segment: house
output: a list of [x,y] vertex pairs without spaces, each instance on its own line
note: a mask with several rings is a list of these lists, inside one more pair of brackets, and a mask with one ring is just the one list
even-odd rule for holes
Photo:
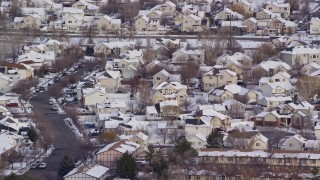
[[127,112],[127,105],[125,101],[117,100],[118,101],[111,100],[107,100],[102,103],[96,103],[96,112],[99,114],[110,114],[118,112],[120,112],[124,114]]
[[310,21],[310,34],[320,34],[320,19],[317,17],[312,17]]
[[147,106],[146,108],[146,112],[147,120],[151,121],[154,120],[162,120],[162,115],[161,115],[159,106],[155,105],[153,106]]
[[282,148],[286,150],[295,151],[314,151],[319,149],[320,145],[320,141],[318,140],[308,140],[301,136],[302,135],[296,134],[286,139],[283,143]]
[[64,28],[71,31],[78,31],[80,30],[82,25],[83,25],[84,18],[83,16],[75,15],[71,14],[73,15],[70,15],[65,18],[64,19],[64,24],[63,28]]
[[310,115],[314,112],[314,108],[316,108],[308,102],[306,101],[297,101],[293,102],[286,102],[277,106],[277,110],[278,109],[280,114],[292,114],[296,113],[301,112],[309,116]]
[[84,18],[84,12],[83,10],[71,7],[64,7],[62,10],[62,19],[64,22],[66,18],[69,18],[67,17],[74,15],[72,16],[77,16],[82,19]]
[[171,100],[174,100],[180,104],[184,103],[187,100],[188,96],[186,93],[187,93],[187,86],[183,85],[178,82],[163,82],[153,87],[154,92],[155,92],[152,98],[152,102],[155,103]]
[[291,84],[290,79],[291,76],[288,73],[284,72],[278,72],[278,73],[274,75],[271,77],[262,77],[259,82],[259,86],[263,95],[268,97],[277,96],[293,96],[294,94],[294,88]]
[[101,17],[97,20],[97,30],[100,32],[117,32],[121,30],[121,23],[122,25],[121,19],[116,19],[109,17],[111,16],[105,15]]
[[256,72],[256,75],[260,75],[258,74],[259,72],[261,76],[272,76],[278,72],[282,71],[285,72],[289,73],[290,69],[291,71],[291,66],[285,62],[281,61],[269,60],[262,62],[256,66],[255,66],[253,71]]
[[201,112],[203,110],[209,109],[213,109],[213,110],[222,114],[226,115],[227,113],[226,107],[221,104],[211,104],[213,105],[209,104],[211,105],[198,105],[197,110],[196,108],[196,112]]
[[96,55],[100,55],[102,54],[106,56],[110,55],[119,56],[119,55],[127,52],[133,48],[135,44],[134,42],[103,42],[99,44],[98,44],[94,47],[94,51]]
[[65,180],[83,179],[90,180],[103,180],[109,175],[108,170],[109,172],[109,168],[103,166],[98,164],[91,164],[91,163],[89,164],[82,165],[80,166],[75,168],[65,175],[63,178]]
[[197,150],[203,148],[205,148],[207,143],[207,141],[205,140],[207,140],[205,135],[199,132],[196,133],[186,139],[191,143],[191,144],[193,148]]
[[268,138],[267,138],[258,131],[240,132],[236,130],[229,133],[225,141],[226,146],[229,147],[236,149],[249,149],[264,150],[268,150]]
[[204,61],[204,53],[202,51],[198,50],[188,50],[184,48],[180,48],[182,49],[179,49],[172,54],[172,62],[175,63],[187,63],[188,61],[192,61],[200,63],[203,63]]
[[2,73],[0,73],[0,92],[4,93],[8,92],[13,88],[12,79],[11,79],[6,75],[5,75]]
[[72,5],[73,8],[77,8],[78,9],[83,10],[85,15],[96,15],[94,14],[98,13],[99,9],[99,7],[93,4],[89,3],[85,0],[80,0],[78,1]]
[[278,127],[280,126],[287,127],[291,126],[291,115],[281,115],[276,111],[272,111],[270,112],[262,112],[250,118],[254,123],[255,126],[263,126]]
[[148,137],[149,139],[148,135],[147,135],[142,132],[137,132],[139,133],[136,133],[129,138],[128,137],[128,141],[133,142],[137,144],[139,144],[142,149],[147,149],[148,143]]
[[201,17],[191,14],[190,15],[183,17],[181,27],[181,31],[184,32],[200,32],[202,31],[206,28],[208,24],[207,20],[204,19],[204,21]]
[[36,29],[40,29],[41,21],[41,16],[38,14],[28,14],[23,18],[23,22],[22,26],[23,28]]
[[97,163],[98,163],[111,169],[116,169],[116,165],[118,160],[120,159],[123,154],[127,152],[131,154],[134,158],[135,157],[140,153],[140,145],[136,143],[128,141],[122,140],[107,145],[103,148],[98,151],[96,155]]
[[95,107],[97,103],[104,103],[107,95],[105,89],[87,88],[89,89],[82,89],[82,101],[85,107],[90,106],[91,106]]
[[153,76],[153,86],[159,85],[159,84],[163,82],[174,81],[181,83],[181,75],[179,74],[171,74],[165,70],[164,69],[160,71]]
[[308,75],[309,75],[319,70],[320,70],[320,64],[318,63],[313,62],[308,64],[307,64],[302,67],[301,70],[303,74]]
[[120,71],[106,71],[100,74],[96,75],[96,82],[101,86],[99,87],[105,88],[105,91],[108,92],[117,92],[121,84],[121,75]]
[[146,16],[142,16],[136,20],[135,23],[135,29],[137,32],[146,31],[155,31],[159,30],[160,26],[160,20],[152,19],[151,19]]
[[214,128],[223,128],[230,127],[232,118],[229,116],[216,111],[217,110],[211,109],[204,109],[198,112],[198,113],[203,116],[206,117],[210,117],[210,123],[213,129]]
[[258,20],[269,20],[275,17],[277,14],[270,11],[271,10],[265,9],[263,9],[257,13],[255,18]]
[[235,12],[228,8],[225,8],[224,10],[216,14],[215,19],[216,20],[240,20],[244,18],[244,16],[236,12]]
[[297,26],[295,23],[289,20],[286,20],[281,17],[277,16],[273,18],[268,22],[268,28],[276,30],[279,33],[294,34],[296,32]]
[[191,137],[197,133],[201,133],[204,137],[207,137],[211,132],[213,128],[211,122],[213,118],[209,116],[199,116],[195,117],[191,116],[186,116],[185,118],[184,116],[185,126],[185,131],[186,137]]
[[287,102],[292,102],[292,98],[288,96],[275,96],[271,97],[263,97],[263,98],[258,100],[258,104],[264,107],[268,108],[272,108],[277,106],[282,103]]
[[290,11],[290,4],[288,3],[283,3],[274,2],[267,4],[266,9],[272,12],[273,13],[277,13],[281,15],[281,17],[286,18],[286,19],[289,18],[291,12]]
[[63,49],[64,49],[63,43],[60,42],[60,41],[52,39],[49,39],[45,44],[46,47],[48,51],[52,51],[55,52],[56,55],[59,55],[63,53]]
[[209,91],[213,89],[214,88],[222,86],[228,84],[237,84],[237,75],[235,72],[225,69],[221,69],[223,70],[213,68],[213,69],[206,73],[202,75],[202,86],[204,90],[205,91]]
[[256,32],[258,27],[257,24],[258,23],[257,19],[256,19],[252,17],[248,18],[250,19],[246,19],[245,22],[244,20],[242,24],[247,27],[246,28],[246,29],[248,33],[254,33]]
[[167,2],[166,0],[163,4],[159,5],[159,7],[156,6],[156,10],[157,9],[162,12],[165,16],[173,16],[176,12],[176,4],[172,2],[167,0]]
[[292,66],[298,64],[298,65],[309,64],[313,62],[320,63],[320,49],[318,49],[312,46],[298,46],[300,47],[295,47],[281,51],[281,53],[280,55],[283,60],[283,61]]
[[159,10],[154,10],[150,11],[147,15],[147,17],[151,19],[152,20],[156,20],[160,21],[163,17],[163,12]]
[[231,118],[235,118],[239,119],[240,118],[244,118],[244,113],[246,112],[245,110],[246,104],[244,104],[234,99],[227,99],[229,100],[225,100],[222,104],[226,107],[227,113]]
[[31,67],[25,64],[21,63],[22,64],[14,63],[9,63],[5,65],[7,66],[0,67],[1,72],[9,77],[13,82],[17,82],[18,80],[25,79],[29,78],[34,77],[34,69]]
[[[23,136],[12,133],[8,131],[0,131],[0,155],[1,155],[7,151],[8,151],[15,148],[20,146],[21,145],[24,138]],[[0,159],[1,161],[1,156]]]

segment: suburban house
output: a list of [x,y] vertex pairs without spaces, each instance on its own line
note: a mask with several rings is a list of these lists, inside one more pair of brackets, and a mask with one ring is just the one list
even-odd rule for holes
[[297,64],[299,65],[308,64],[313,62],[320,63],[320,49],[317,48],[312,46],[301,46],[297,47],[294,47],[289,49],[289,48],[283,51],[281,51],[281,57],[283,60],[283,61],[292,66]]
[[98,163],[111,169],[116,169],[116,166],[117,162],[125,152],[127,152],[131,154],[135,157],[140,153],[140,145],[133,142],[122,140],[123,141],[118,141],[107,145],[103,148],[98,151],[97,154],[97,161]]
[[151,19],[146,16],[142,16],[136,20],[135,23],[135,29],[137,32],[146,31],[156,31],[160,29],[160,20],[152,19]]
[[231,147],[237,149],[247,149],[264,150],[268,150],[268,138],[267,138],[258,131],[240,132],[236,130],[232,132],[230,132],[225,141],[226,146]]
[[295,23],[289,20],[285,20],[285,19],[279,16],[277,16],[273,18],[268,22],[268,28],[276,30],[279,33],[294,34],[296,32],[297,26]]
[[203,134],[199,132],[196,133],[188,137],[187,139],[191,144],[193,148],[199,150],[197,149],[205,148],[207,143],[206,139],[207,137]]
[[124,114],[127,112],[127,105],[125,101],[118,100],[116,101],[111,100],[107,100],[102,103],[97,103],[96,106],[96,112],[99,114],[110,114],[120,112]]
[[133,48],[135,44],[134,42],[102,42],[104,43],[97,44],[94,48],[94,50],[95,54],[100,55],[102,54],[106,56],[111,55],[115,56],[119,56],[120,54],[125,53]]
[[261,77],[266,76],[272,76],[278,72],[282,71],[285,72],[289,73],[290,69],[291,71],[291,66],[285,62],[281,61],[267,60],[262,62],[256,66],[254,67],[253,71],[257,76],[260,75]]
[[185,126],[185,131],[186,137],[191,137],[197,133],[199,133],[206,137],[210,134],[213,129],[212,122],[213,118],[209,116],[199,116],[195,117],[191,116],[186,116],[185,118],[184,116]]
[[109,172],[109,168],[102,166],[98,164],[86,164],[75,168],[63,177],[64,180],[84,179],[91,180],[103,180],[109,175],[108,170]]
[[57,40],[51,39],[49,39],[45,44],[46,48],[48,51],[52,51],[55,52],[56,55],[59,55],[63,53],[64,48],[63,43]]
[[290,14],[291,14],[290,9],[290,4],[288,3],[283,3],[273,2],[269,4],[267,4],[266,9],[272,12],[273,13],[277,13],[281,15],[281,17],[286,18],[286,19],[289,18]]
[[204,62],[204,53],[200,50],[188,50],[184,48],[180,48],[182,49],[179,49],[172,54],[172,62],[175,63],[179,63],[181,64],[189,62],[187,61],[192,61],[200,63]]
[[166,0],[163,4],[156,6],[151,10],[156,9],[160,11],[166,16],[173,16],[176,12],[176,4],[168,0]]
[[70,15],[63,19],[66,21],[64,21],[63,28],[71,31],[79,31],[81,28],[83,24],[84,17],[83,16],[75,15]]
[[314,151],[319,149],[320,145],[320,141],[318,140],[308,140],[301,136],[302,135],[296,134],[287,139],[283,142],[282,149],[288,150],[291,151]]
[[105,88],[105,91],[108,92],[117,92],[121,84],[121,72],[119,71],[106,71],[102,73],[96,75],[96,80],[100,87]]
[[294,94],[294,88],[291,84],[290,80],[291,76],[288,73],[284,72],[278,72],[278,73],[274,75],[271,77],[262,77],[259,82],[259,86],[261,91],[263,95],[267,97],[278,96],[293,96]]
[[274,13],[267,9],[263,9],[257,13],[255,18],[258,20],[269,20],[276,16],[277,14]]
[[121,30],[121,23],[122,25],[121,19],[116,19],[109,17],[111,16],[105,15],[101,17],[97,20],[97,30],[100,32],[117,32]]
[[226,107],[227,113],[230,117],[235,119],[244,118],[244,115],[246,111],[245,110],[246,106],[247,105],[234,99],[230,99],[223,101],[223,103],[222,104]]
[[99,9],[99,7],[90,3],[89,3],[85,0],[80,0],[78,1],[71,6],[74,8],[75,8],[83,10],[85,15],[96,15],[94,14],[98,13]]
[[221,69],[215,69],[215,68],[202,75],[202,86],[204,90],[205,91],[209,91],[213,89],[214,88],[229,84],[237,84],[237,75],[235,72],[225,69],[219,70]]
[[22,28],[37,29],[39,29],[41,24],[41,16],[38,14],[30,14],[26,15],[23,19],[23,21]]
[[[23,143],[24,137],[20,135],[16,134],[6,130],[2,131],[0,131],[0,142],[1,140],[0,147],[0,155],[1,155],[5,152],[18,147]],[[0,158],[1,161],[1,156]]]
[[160,111],[160,107],[156,104],[152,106],[147,106],[146,108],[146,112],[147,120],[151,121],[156,120],[162,120],[163,118]]
[[160,84],[153,87],[154,93],[152,100],[153,103],[158,103],[158,102],[174,100],[177,101],[178,104],[182,104],[183,103],[187,100],[188,96],[186,93],[187,93],[187,86],[183,85],[178,82],[166,82],[167,81],[160,83]]
[[179,74],[171,74],[165,70],[164,69],[160,71],[153,76],[153,86],[159,85],[160,83],[165,82],[175,81],[181,83],[181,75]]
[[317,17],[312,17],[310,21],[310,34],[320,34],[320,19]]
[[84,105],[84,106],[88,107],[87,106],[95,107],[97,103],[104,103],[106,99],[106,94],[105,89],[88,88],[86,89],[82,89],[82,94],[81,98]]
[[292,102],[292,97],[288,96],[280,96],[264,97],[264,95],[262,99],[258,99],[258,104],[267,109],[269,108],[273,108],[285,102]]
[[235,12],[228,8],[226,8],[220,12],[217,15],[216,13],[215,20],[240,20],[244,18],[244,16],[236,12]]
[[246,26],[246,29],[248,33],[255,33],[257,30],[258,26],[257,22],[258,23],[257,19],[256,19],[252,17],[249,18],[244,21],[243,20],[243,25]]
[[208,28],[208,21],[198,16],[191,14],[184,17],[183,16],[181,27],[181,31],[184,32],[199,32],[203,31],[207,26]]
[[291,126],[291,115],[281,115],[276,111],[273,111],[269,112],[262,112],[250,118],[254,122],[255,126],[264,126],[277,127],[281,126],[283,127],[287,127]]

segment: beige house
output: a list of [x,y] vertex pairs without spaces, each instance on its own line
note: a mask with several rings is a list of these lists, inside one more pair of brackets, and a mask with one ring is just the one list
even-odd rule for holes
[[204,30],[207,26],[207,21],[204,21],[205,23],[204,25],[203,22],[202,18],[198,16],[191,14],[189,15],[184,17],[181,26],[181,31],[184,32],[200,32]]
[[103,89],[95,89],[91,88],[87,90],[82,89],[82,101],[85,107],[91,106],[95,107],[97,103],[104,103],[106,99],[107,96],[105,90]]
[[57,40],[49,39],[51,40],[48,40],[45,44],[45,45],[47,49],[47,50],[55,52],[55,54],[59,55],[63,53],[64,48],[61,42]]
[[252,17],[248,19],[244,21],[243,20],[243,25],[246,26],[246,29],[248,33],[255,33],[257,30],[257,25],[258,21],[254,18]]
[[97,154],[96,158],[98,163],[107,167],[111,169],[116,169],[116,166],[117,162],[125,152],[127,152],[133,155],[133,157],[136,157],[141,150],[140,145],[133,142],[122,140],[123,141],[118,141],[107,145],[103,148],[97,152]]
[[265,126],[278,127],[280,126],[287,127],[291,125],[291,115],[288,115],[280,114],[276,111],[271,111],[273,112],[262,112],[252,117],[251,120],[254,121],[255,126]]
[[312,17],[310,23],[310,34],[320,34],[320,19],[317,17]]
[[111,55],[119,56],[120,54],[125,53],[134,48],[135,43],[133,42],[104,42],[99,44],[98,44],[94,47],[94,51],[96,55],[102,55],[102,54],[106,56]]
[[23,24],[22,27],[25,28],[39,29],[41,24],[41,16],[38,14],[29,14],[25,16],[23,20]]
[[121,19],[114,19],[107,15],[105,15],[103,16],[98,19],[96,23],[97,23],[97,30],[100,32],[119,32],[117,31],[121,30]]
[[256,14],[256,19],[259,20],[268,20],[273,18],[277,15],[273,13],[267,9],[264,9],[260,11]]
[[146,16],[142,16],[136,20],[135,23],[135,29],[137,32],[146,31],[155,31],[159,30],[160,24],[160,20],[152,19],[151,19]]
[[279,33],[283,33],[292,34],[296,32],[297,26],[294,22],[287,20],[286,20],[281,17],[277,16],[269,21],[268,26],[270,29],[274,29]]
[[195,62],[200,63],[204,62],[204,52],[201,50],[191,50],[184,48],[180,48],[182,49],[179,49],[172,54],[172,58],[171,58],[173,63],[183,64],[189,62],[187,61],[191,61]]
[[154,10],[150,12],[147,16],[149,19],[154,20],[159,20],[160,21],[161,20],[163,16],[163,12],[158,10]]
[[153,88],[154,92],[155,92],[152,99],[153,103],[156,103],[164,101],[171,101],[169,100],[177,101],[179,105],[180,104],[184,103],[187,99],[188,98],[187,91],[187,86],[181,84],[177,82],[163,82]]
[[164,12],[162,13],[166,16],[173,16],[176,12],[176,4],[168,0],[167,1],[160,5],[159,6],[158,8],[156,5],[156,8],[162,12]]
[[106,89],[105,90],[105,91],[111,93],[117,92],[121,84],[121,75],[120,71],[107,71],[102,74],[97,76],[96,80],[99,86]]
[[286,18],[286,19],[289,18],[290,14],[290,4],[288,3],[283,3],[271,2],[273,3],[267,4],[266,9],[272,12],[273,13],[277,13],[281,15],[281,17]]
[[73,8],[77,8],[78,9],[83,10],[86,15],[96,15],[94,14],[98,13],[99,9],[99,7],[93,4],[89,3],[85,0],[80,0],[78,1],[72,5]]
[[164,69],[160,71],[153,76],[153,86],[156,86],[163,82],[171,81],[175,81],[181,83],[181,78],[180,74],[171,74],[165,70]]
[[219,87],[223,85],[230,84],[237,84],[237,75],[235,72],[228,70],[222,69],[224,70],[217,69],[213,69],[208,72],[202,75],[202,82],[204,90],[205,91],[209,91],[213,89],[214,88]]
[[83,16],[75,15],[71,15],[67,17],[66,16],[64,23],[63,28],[70,31],[79,31],[81,29],[83,22]]
[[10,78],[18,80],[25,79],[29,78],[34,77],[34,69],[31,67],[25,64],[21,63],[22,64],[12,63],[8,63],[6,66],[6,72],[3,73],[7,74]]
[[216,13],[215,20],[240,20],[244,18],[244,16],[236,12],[235,12],[228,8],[225,8],[225,9],[217,14]]

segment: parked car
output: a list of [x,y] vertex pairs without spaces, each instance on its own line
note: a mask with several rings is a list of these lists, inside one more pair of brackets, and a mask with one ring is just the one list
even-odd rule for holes
[[17,103],[10,103],[6,104],[6,107],[18,107],[20,105]]
[[40,163],[38,167],[41,169],[42,169],[46,168],[47,164],[45,163]]
[[57,82],[61,80],[60,79],[59,77],[54,77],[53,80],[53,82]]
[[59,109],[59,108],[58,104],[53,104],[51,107],[52,110],[54,111],[58,111]]
[[55,104],[56,103],[56,99],[52,98],[50,98],[48,104],[51,105]]
[[33,169],[34,169],[38,166],[34,163],[32,164],[31,164],[30,168]]

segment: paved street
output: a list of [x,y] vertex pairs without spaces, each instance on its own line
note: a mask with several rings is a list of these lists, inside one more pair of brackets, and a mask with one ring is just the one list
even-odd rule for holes
[[[31,99],[31,103],[34,107],[33,110],[43,113],[47,118],[43,120],[47,122],[45,123],[49,123],[54,130],[54,143],[55,149],[50,157],[49,157],[44,160],[47,164],[47,169],[34,169],[30,170],[27,174],[42,179],[49,179],[47,180],[60,179],[57,175],[57,171],[60,163],[64,156],[67,155],[71,156],[76,159],[79,159],[84,152],[81,151],[81,145],[79,141],[65,124],[63,120],[68,115],[62,114],[58,114],[50,109],[51,106],[48,104],[49,98],[48,92],[39,93]],[[79,70],[75,75],[79,80],[84,70]]]

